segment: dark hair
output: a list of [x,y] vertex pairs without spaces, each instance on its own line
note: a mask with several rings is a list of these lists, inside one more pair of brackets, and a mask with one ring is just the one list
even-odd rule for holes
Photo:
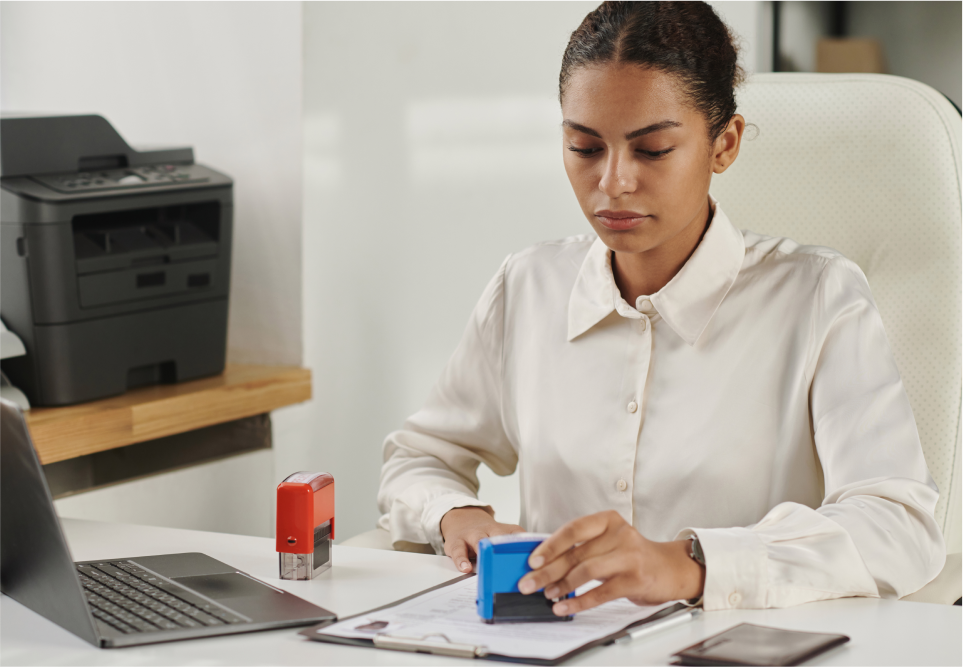
[[561,102],[567,82],[577,68],[594,64],[627,63],[655,69],[678,77],[689,100],[706,118],[709,136],[712,141],[723,132],[736,110],[734,89],[742,81],[743,73],[737,62],[737,52],[730,31],[709,5],[703,2],[606,2],[587,15],[572,35],[564,54],[559,79],[559,98]]

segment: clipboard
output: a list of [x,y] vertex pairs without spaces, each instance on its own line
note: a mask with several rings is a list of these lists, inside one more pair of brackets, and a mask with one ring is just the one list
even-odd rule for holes
[[575,656],[593,648],[614,643],[618,639],[641,627],[690,608],[680,602],[661,609],[647,617],[630,623],[616,632],[588,642],[565,654],[553,659],[514,656],[490,652],[484,647],[470,644],[454,643],[442,634],[430,634],[419,637],[376,635],[369,639],[320,635],[317,631],[335,623],[370,616],[384,610],[392,608],[432,592],[477,576],[473,574],[466,574],[402,599],[362,613],[319,624],[303,630],[298,633],[315,641],[344,645],[410,652],[417,652],[454,657],[490,660],[503,662],[549,666],[559,665]]

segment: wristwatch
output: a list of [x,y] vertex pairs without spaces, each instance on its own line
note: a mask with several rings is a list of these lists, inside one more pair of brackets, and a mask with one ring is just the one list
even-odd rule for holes
[[688,538],[690,541],[690,549],[689,556],[695,561],[704,567],[705,567],[706,563],[703,551],[699,539],[697,535],[693,535]]
[[[704,567],[706,566],[704,554],[703,552],[697,535],[693,535],[688,538],[690,542],[689,556],[697,563]],[[701,605],[703,601],[703,596],[701,595],[698,597],[691,600],[682,601],[683,604],[690,607],[695,607]]]

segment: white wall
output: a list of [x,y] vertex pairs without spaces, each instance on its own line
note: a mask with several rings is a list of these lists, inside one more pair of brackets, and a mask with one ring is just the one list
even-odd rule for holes
[[[235,181],[235,223],[228,356],[233,361],[284,364],[301,364],[301,5],[296,3],[4,2],[0,4],[0,109],[16,111],[99,113],[111,121],[129,143],[192,145],[197,160],[229,174]],[[268,535],[271,530],[271,510],[274,493],[273,455],[269,450],[58,501],[58,508],[64,515]]]
[[709,3],[735,34],[740,48],[740,63],[747,74],[772,71],[773,55],[772,47],[773,43],[773,5],[771,1],[749,0],[710,0]]
[[803,72],[816,72],[816,48],[819,39],[828,35],[831,28],[832,14],[832,3],[828,2],[797,1],[781,2],[780,29],[780,71]]
[[273,536],[274,515],[273,452],[269,450],[260,450],[143,479],[82,493],[55,501],[57,512],[62,516],[114,522],[262,536]]
[[[314,369],[315,405],[275,412],[275,433],[289,444],[277,453],[277,477],[299,469],[329,470],[336,478],[340,540],[373,527],[378,515],[375,504],[383,438],[419,407],[457,343],[474,304],[506,255],[536,242],[589,231],[562,168],[557,82],[562,53],[571,33],[596,2],[524,3],[311,3],[305,5],[305,156],[304,253],[305,363]],[[480,472],[482,498],[493,502],[500,520],[518,521],[517,478],[498,478],[483,466]],[[721,13],[738,13],[739,30],[747,32],[749,69],[759,69],[753,45],[764,3],[724,3]]]

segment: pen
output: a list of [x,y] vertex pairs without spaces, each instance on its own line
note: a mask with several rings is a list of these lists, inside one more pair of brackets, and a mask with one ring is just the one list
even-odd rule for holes
[[623,636],[617,639],[615,643],[625,643],[677,626],[694,619],[702,613],[702,610],[698,608],[691,608],[682,613],[665,618],[643,626],[634,630],[630,630]]

